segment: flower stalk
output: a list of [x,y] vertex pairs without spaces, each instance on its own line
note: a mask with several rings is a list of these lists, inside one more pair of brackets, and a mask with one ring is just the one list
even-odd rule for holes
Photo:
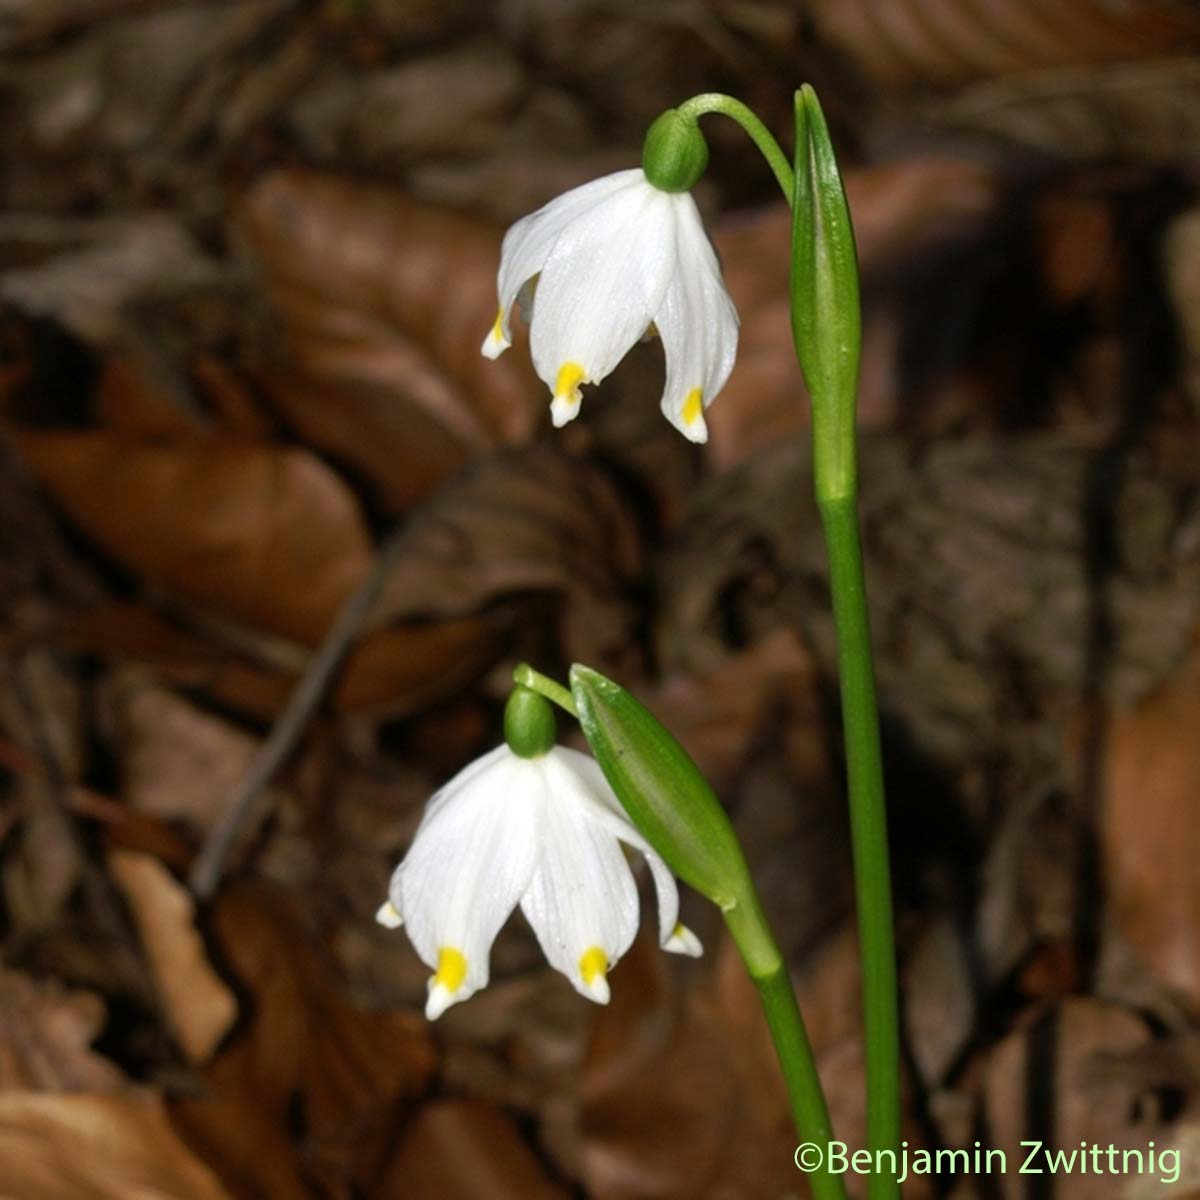
[[[820,105],[811,87],[804,85],[795,95],[796,140],[794,184],[791,307],[795,348],[812,400],[814,486],[826,543],[836,635],[863,985],[867,1087],[867,1130],[869,1149],[894,1151],[900,1142],[898,997],[886,813],[877,704],[863,564],[857,516],[856,405],[861,336],[859,285],[853,232],[844,190]],[[867,1181],[870,1200],[884,1200],[900,1195],[896,1178],[878,1171]]]

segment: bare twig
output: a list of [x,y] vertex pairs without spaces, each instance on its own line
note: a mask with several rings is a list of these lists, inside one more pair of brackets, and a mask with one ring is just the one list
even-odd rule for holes
[[195,861],[189,879],[192,891],[205,900],[216,891],[229,851],[248,818],[255,800],[290,756],[312,716],[329,689],[343,661],[357,639],[388,574],[407,543],[406,528],[395,530],[381,547],[372,569],[345,603],[323,643],[311,657],[301,679],[256,756],[222,819],[212,830]]

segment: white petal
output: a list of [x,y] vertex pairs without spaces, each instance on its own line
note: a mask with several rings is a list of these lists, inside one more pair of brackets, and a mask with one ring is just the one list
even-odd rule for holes
[[[580,801],[589,819],[597,822],[609,830],[619,839],[642,853],[650,870],[656,891],[660,944],[666,949],[677,950],[670,942],[680,928],[678,921],[679,899],[675,876],[630,820],[596,762],[590,756],[565,747],[558,747],[552,752],[576,777],[581,787]],[[700,946],[693,933],[692,939]]]
[[[486,357],[495,358],[511,344],[511,324],[512,310],[521,289],[541,271],[557,238],[566,226],[617,191],[627,188],[642,176],[639,170],[631,169],[590,181],[554,199],[535,212],[517,221],[507,232],[503,241],[497,283],[499,306],[495,323],[484,340],[481,351]],[[531,321],[530,313],[526,312],[526,322]]]
[[661,403],[663,413],[690,441],[707,441],[707,428],[702,413],[724,386],[735,362],[738,338],[738,316],[725,288],[718,263],[690,194],[682,194],[672,197],[676,204],[675,234],[677,245],[676,270],[655,319],[666,353],[666,381]]
[[503,745],[465,769],[431,800],[408,854],[392,876],[389,899],[401,915],[413,945],[424,962],[434,970],[426,1013],[432,1020],[450,1004],[465,999],[488,982],[490,949],[497,933],[529,885],[540,850],[539,828],[545,790],[542,773],[535,761],[518,758]]
[[574,219],[559,233],[538,280],[537,317],[531,327],[531,350],[536,371],[556,398],[556,425],[578,413],[580,382],[596,383],[605,378],[645,331],[662,303],[675,263],[676,247],[672,229],[672,197],[644,182],[644,178],[616,191]]
[[605,975],[631,945],[638,922],[638,897],[632,874],[616,836],[588,811],[595,801],[588,796],[575,773],[563,761],[564,750],[558,749],[538,760],[545,765],[547,786],[541,860],[521,904],[549,962],[566,976],[581,994],[600,1003],[607,1003],[609,992]]
[[677,924],[672,934],[663,944],[663,948],[667,951],[692,957],[700,957],[703,953],[703,946],[696,934],[685,926],[681,924]]
[[388,929],[395,929],[401,927],[403,919],[400,913],[390,900],[385,900],[376,913],[376,921],[382,926]]

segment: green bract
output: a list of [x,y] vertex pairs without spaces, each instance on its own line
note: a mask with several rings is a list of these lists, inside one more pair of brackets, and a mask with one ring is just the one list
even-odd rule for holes
[[570,681],[580,723],[598,764],[629,816],[677,876],[726,911],[754,896],[745,860],[724,808],[682,746],[639,701],[617,684],[592,669],[578,664],[571,668]]
[[508,698],[504,713],[504,734],[506,742],[513,753],[523,758],[537,758],[547,753],[556,744],[556,723],[551,704],[542,696],[518,683]]
[[682,192],[690,190],[701,177],[708,163],[708,147],[696,121],[683,116],[677,109],[669,109],[658,117],[648,129],[643,148],[643,170],[648,182],[661,190],[669,192]]
[[855,485],[855,407],[861,340],[861,324],[858,275],[854,236],[842,182],[820,105],[810,85],[805,85],[795,94],[796,140],[794,183],[791,307],[795,348],[813,404],[814,467],[817,496],[829,498],[851,494]]

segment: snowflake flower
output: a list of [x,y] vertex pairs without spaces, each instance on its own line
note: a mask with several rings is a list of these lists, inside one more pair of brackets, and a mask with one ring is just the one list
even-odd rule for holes
[[641,167],[612,174],[569,191],[511,226],[504,239],[498,277],[499,307],[495,323],[482,344],[482,354],[494,359],[511,344],[511,314],[519,301],[529,322],[534,368],[552,391],[551,415],[557,427],[579,415],[581,383],[599,384],[637,341],[653,327],[664,342],[667,378],[660,406],[665,416],[692,442],[708,440],[703,412],[728,380],[737,352],[738,318],[694,202],[688,192],[667,192],[649,183]]
[[490,946],[518,902],[551,965],[563,973],[581,994],[599,1003],[609,1002],[608,972],[633,942],[639,917],[638,893],[621,842],[643,853],[657,890],[660,941],[665,950],[695,956],[702,952],[698,938],[678,922],[678,891],[670,871],[626,817],[595,761],[577,751],[557,746],[535,757],[520,757],[503,744],[463,770],[431,798],[408,854],[396,869],[377,919],[391,929],[403,924],[419,956],[432,969],[425,1015],[431,1020],[488,984]]

